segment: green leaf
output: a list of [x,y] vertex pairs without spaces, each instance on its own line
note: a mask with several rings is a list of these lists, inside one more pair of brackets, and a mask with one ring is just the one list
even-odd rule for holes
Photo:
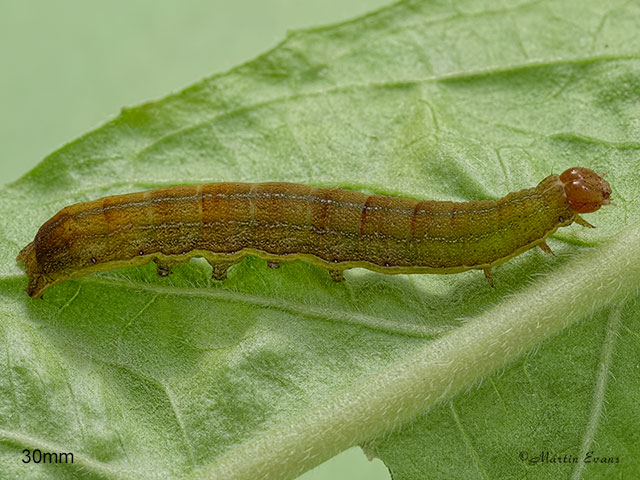
[[[162,100],[122,111],[120,117],[52,154],[27,176],[0,191],[0,363],[0,465],[9,478],[291,478],[358,443],[384,460],[395,478],[632,478],[640,476],[640,382],[638,292],[640,273],[639,137],[640,129],[640,10],[634,2],[590,2],[459,2],[455,5],[406,1],[342,25],[291,33],[281,45],[257,59]],[[43,222],[65,205],[107,195],[171,185],[227,181],[289,181],[436,200],[492,199],[537,184],[544,176],[577,165],[608,172],[615,204],[587,217],[599,227],[592,232],[578,226],[562,229],[550,242],[557,258],[529,251],[495,270],[496,290],[488,288],[482,274],[387,276],[361,270],[349,271],[346,284],[334,284],[324,271],[301,261],[271,271],[261,259],[249,258],[234,268],[224,284],[213,284],[206,263],[192,260],[168,278],[158,279],[151,265],[95,275],[53,286],[40,301],[25,296],[26,277],[14,258]],[[74,464],[22,464],[23,449],[74,453]],[[545,450],[551,457],[576,456],[578,463],[531,462]],[[619,459],[616,463],[585,464],[581,459],[592,449],[594,456]]]

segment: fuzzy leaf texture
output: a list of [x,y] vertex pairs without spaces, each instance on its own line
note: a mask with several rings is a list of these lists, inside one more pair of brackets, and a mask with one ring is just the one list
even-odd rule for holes
[[[395,480],[454,478],[640,478],[640,328],[638,290],[640,283],[640,176],[640,5],[626,1],[529,1],[467,2],[406,1],[340,25],[291,33],[285,41],[257,59],[159,101],[123,110],[121,116],[48,156],[37,168],[0,192],[0,459],[4,478],[189,479],[288,479],[296,476],[351,446],[360,445],[387,464]],[[66,205],[103,196],[172,185],[230,181],[286,181],[435,200],[493,200],[574,165],[607,172],[615,204],[585,217],[599,228],[590,231],[576,225],[560,230],[549,242],[557,257],[531,250],[494,270],[495,291],[478,270],[455,275],[388,276],[362,270],[348,271],[345,284],[334,284],[325,271],[302,261],[269,270],[264,261],[249,257],[231,270],[229,280],[214,285],[206,262],[196,261],[175,269],[171,278],[157,278],[154,265],[106,272],[53,286],[41,300],[26,297],[26,276],[14,258],[46,219]],[[75,453],[73,465],[23,465],[19,459],[24,448]],[[534,461],[545,450],[552,456],[578,457],[578,462]],[[593,456],[618,459],[612,463],[583,463],[590,450]]]

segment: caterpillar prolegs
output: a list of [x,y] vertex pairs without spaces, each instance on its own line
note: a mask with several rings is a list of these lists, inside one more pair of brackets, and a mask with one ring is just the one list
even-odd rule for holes
[[491,269],[535,246],[552,253],[545,240],[559,228],[575,222],[586,227],[593,227],[578,214],[593,212],[610,203],[611,187],[601,176],[586,168],[577,167],[545,178],[536,187],[509,194],[496,201],[451,202],[447,201],[423,201],[362,193],[338,188],[321,188],[289,183],[220,183],[173,187],[106,197],[65,207],[41,226],[34,239],[19,254],[16,260],[24,262],[28,280],[28,296],[39,297],[51,285],[95,272],[155,262],[159,276],[170,275],[172,267],[187,262],[193,257],[204,257],[212,266],[214,280],[225,280],[229,267],[248,255],[264,258],[273,269],[283,262],[305,259],[328,270],[333,280],[340,281],[344,270],[359,267],[387,274],[414,273],[454,273],[481,268],[492,286]]

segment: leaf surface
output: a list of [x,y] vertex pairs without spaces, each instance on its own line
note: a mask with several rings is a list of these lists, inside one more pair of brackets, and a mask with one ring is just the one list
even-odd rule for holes
[[[0,462],[13,477],[68,478],[291,478],[357,443],[384,460],[395,478],[577,478],[634,477],[640,474],[634,446],[640,444],[638,287],[640,283],[639,163],[640,9],[634,2],[589,2],[477,2],[404,2],[340,25],[292,33],[282,44],[253,61],[156,102],[124,110],[118,118],[53,153],[29,174],[0,192],[0,358]],[[215,285],[205,262],[193,261],[161,280],[152,265],[89,276],[52,287],[41,301],[25,296],[26,277],[14,258],[43,222],[65,205],[109,195],[170,185],[230,181],[287,181],[436,200],[495,199],[576,165],[607,171],[616,205],[586,217],[599,227],[593,231],[574,226],[560,230],[549,242],[557,258],[531,250],[495,270],[496,290],[488,288],[482,274],[387,276],[361,270],[349,271],[346,284],[334,284],[324,271],[302,261],[270,270],[263,261],[250,257],[232,269],[228,281]],[[75,453],[74,465],[22,465],[17,459],[24,448]],[[593,449],[597,456],[620,458],[616,464],[529,462],[540,452],[581,457]]]

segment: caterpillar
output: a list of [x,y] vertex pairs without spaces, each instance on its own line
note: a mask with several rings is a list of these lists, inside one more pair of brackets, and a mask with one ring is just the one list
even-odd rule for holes
[[593,212],[610,203],[611,187],[600,175],[586,168],[573,167],[560,174],[547,176],[536,187],[509,194],[496,201],[423,201],[379,195],[370,195],[338,188],[322,188],[290,183],[220,183],[172,187],[102,198],[65,207],[41,226],[32,242],[22,249],[16,260],[24,263],[28,279],[27,295],[39,298],[49,286],[95,272],[156,262],[158,276],[170,275],[172,267],[188,262],[192,257],[204,257],[212,267],[214,280],[225,280],[229,267],[248,255],[266,259],[270,268],[277,268],[280,263],[304,259],[328,270],[333,281],[343,281],[343,270],[359,267],[386,274],[427,273],[455,273],[481,268],[492,287],[492,268],[536,246],[548,254],[552,252],[545,240],[558,229],[574,223],[594,228],[578,214]]

